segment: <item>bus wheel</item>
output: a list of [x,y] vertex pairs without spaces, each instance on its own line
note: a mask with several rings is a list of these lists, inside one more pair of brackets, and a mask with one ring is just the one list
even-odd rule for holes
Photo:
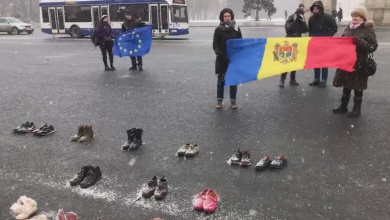
[[81,29],[77,26],[73,26],[72,28],[71,26],[70,33],[71,37],[74,38],[80,38],[82,36],[81,33]]

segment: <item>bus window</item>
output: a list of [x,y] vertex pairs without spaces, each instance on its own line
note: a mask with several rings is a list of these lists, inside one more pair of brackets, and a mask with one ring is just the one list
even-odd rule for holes
[[129,11],[133,16],[136,19],[140,18],[143,21],[148,22],[149,20],[149,8],[148,4],[129,4],[127,5],[110,5],[110,18],[111,22],[121,22],[125,20],[125,15],[126,11]]
[[166,5],[162,5],[161,8],[161,19],[162,29],[167,29],[169,28],[168,21],[168,6]]
[[43,7],[41,8],[42,12],[42,22],[44,23],[48,23],[50,22],[49,19],[48,7]]
[[106,6],[105,7],[101,7],[101,15],[103,16],[104,15],[108,15],[108,10]]
[[66,6],[64,7],[65,11],[65,22],[90,22],[92,21],[91,16],[91,6]]
[[183,22],[188,23],[188,18],[187,7],[185,6],[181,6],[173,5],[172,8],[172,22]]
[[110,5],[109,12],[110,10],[110,21],[113,22],[123,22],[125,19],[125,14],[126,8],[125,6],[117,5]]

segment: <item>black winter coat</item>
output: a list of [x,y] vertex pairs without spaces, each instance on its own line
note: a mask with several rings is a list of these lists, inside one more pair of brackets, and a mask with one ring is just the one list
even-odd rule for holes
[[314,14],[310,17],[308,22],[309,34],[311,36],[333,36],[337,33],[338,27],[334,17],[331,15],[324,12],[324,8],[322,2],[323,1],[317,1],[313,3],[313,4],[310,8],[310,9],[313,13],[313,7],[318,7],[320,11],[318,14]]
[[354,72],[348,72],[337,68],[333,84],[336,87],[343,87],[354,90],[363,90],[367,89],[368,75],[365,68],[366,64],[366,59],[369,53],[373,53],[377,49],[378,45],[375,32],[373,28],[375,22],[371,21],[366,21],[362,25],[355,29],[346,28],[342,36],[349,37],[355,37],[360,40],[356,48],[357,59],[354,68]]
[[141,27],[145,25],[140,19],[138,20],[133,19],[129,20],[126,20],[122,25],[122,32],[126,32],[126,31]]
[[112,29],[110,25],[110,24],[102,22],[101,22],[98,29],[94,31],[93,38],[92,38],[96,46],[97,45],[102,45],[108,43],[112,43]]
[[300,14],[296,13],[290,16],[289,16],[285,23],[286,37],[302,37],[303,32],[304,33],[307,33],[309,30],[307,25],[303,17],[300,17]]
[[216,63],[216,72],[219,76],[220,77],[224,77],[225,74],[228,68],[229,60],[227,56],[227,49],[226,42],[231,39],[240,39],[242,38],[242,34],[240,28],[236,26],[236,28],[234,27],[227,27],[223,25],[221,25],[215,29],[215,31],[213,39],[213,51],[214,49],[216,56],[217,54]]

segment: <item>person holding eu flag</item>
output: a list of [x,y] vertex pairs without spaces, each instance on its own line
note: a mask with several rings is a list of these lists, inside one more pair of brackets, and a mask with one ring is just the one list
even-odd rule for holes
[[[231,39],[237,39],[242,38],[242,34],[240,28],[236,24],[234,20],[234,12],[230,9],[226,8],[221,11],[220,15],[220,19],[221,23],[215,30],[213,41],[213,48],[216,55],[216,74],[218,79],[217,88],[217,101],[216,108],[221,109],[223,104],[224,92],[225,80],[224,78],[228,68],[229,63],[229,59],[227,55],[227,49],[226,42]],[[231,108],[236,110],[238,107],[236,103],[237,85],[233,86],[230,86],[230,90]]]
[[[134,19],[130,12],[128,11],[126,11],[125,17],[125,21],[122,25],[122,31],[124,32],[135,29],[136,28],[144,27],[145,25],[145,23],[140,20],[142,19]],[[142,56],[130,56],[132,63],[132,67],[128,70],[132,71],[133,70],[137,70],[137,66],[139,71],[143,71],[143,63]]]

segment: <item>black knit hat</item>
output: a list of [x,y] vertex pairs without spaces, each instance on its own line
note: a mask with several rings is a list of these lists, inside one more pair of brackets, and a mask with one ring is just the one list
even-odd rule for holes
[[231,16],[231,20],[234,20],[234,14],[232,10],[228,8],[223,9],[220,13],[220,17],[219,17],[221,22],[224,22],[224,15],[225,13],[229,13]]

